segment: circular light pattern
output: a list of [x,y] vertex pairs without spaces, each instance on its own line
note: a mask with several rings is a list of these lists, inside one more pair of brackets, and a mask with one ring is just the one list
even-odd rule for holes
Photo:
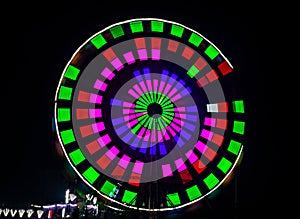
[[225,181],[236,166],[242,152],[245,126],[244,117],[244,103],[235,89],[233,67],[217,47],[197,32],[181,24],[156,18],[142,18],[129,20],[112,25],[98,32],[81,45],[67,64],[60,79],[55,98],[55,121],[58,138],[65,154],[71,165],[84,182],[105,198],[126,207],[140,210],[163,211],[184,207],[199,201],[216,189]]

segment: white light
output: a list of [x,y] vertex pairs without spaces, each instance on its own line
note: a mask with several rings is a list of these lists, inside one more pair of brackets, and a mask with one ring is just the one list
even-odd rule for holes
[[25,211],[24,209],[20,209],[18,210],[19,216],[20,217],[22,217],[24,215]]
[[1,208],[0,211],[0,215],[1,217],[2,210]]
[[69,201],[69,194],[70,190],[68,189],[67,188],[65,195],[65,203],[68,203]]
[[93,200],[93,201],[94,206],[97,202],[97,197],[94,197]]
[[94,196],[90,194],[86,194],[86,199],[87,197],[88,201],[91,201],[93,197]]
[[26,209],[27,217],[30,218],[34,212],[32,209],[28,209],[27,211]]
[[78,197],[74,194],[70,194],[70,200],[73,201]]
[[37,210],[38,219],[39,218],[41,218],[43,214],[43,210]]
[[8,208],[7,208],[3,210],[4,216],[7,216],[9,212],[10,212]]
[[10,212],[13,218],[16,214],[17,212],[17,210],[10,209]]

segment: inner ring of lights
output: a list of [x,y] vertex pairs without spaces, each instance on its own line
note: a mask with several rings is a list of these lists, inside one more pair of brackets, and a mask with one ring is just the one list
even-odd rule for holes
[[[74,54],[66,66],[59,83],[55,99],[55,122],[58,138],[68,161],[84,182],[105,198],[126,207],[142,210],[164,211],[183,207],[199,201],[219,187],[234,169],[243,149],[244,119],[244,103],[233,90],[233,85],[226,83],[227,75],[233,75],[233,67],[215,45],[195,31],[180,24],[160,19],[147,18],[124,21],[110,26],[90,37]],[[154,193],[151,189],[155,185],[159,185],[159,192]]]

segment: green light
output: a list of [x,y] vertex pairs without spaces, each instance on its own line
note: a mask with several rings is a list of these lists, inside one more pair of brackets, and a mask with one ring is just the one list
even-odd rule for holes
[[154,32],[163,32],[163,27],[164,23],[160,21],[151,21],[151,30]]
[[233,132],[240,134],[244,134],[245,122],[238,121],[234,121],[233,130]]
[[231,102],[233,103],[233,111],[236,113],[244,113],[244,105],[242,100],[237,100],[239,101],[235,101]]
[[199,46],[203,39],[203,38],[198,35],[194,33],[192,33],[188,41],[197,47]]
[[132,31],[132,33],[141,32],[143,32],[143,28],[142,21],[135,21],[130,23],[130,27]]
[[106,180],[100,191],[105,194],[111,197],[112,197],[112,195],[117,187],[117,186],[113,184]]
[[70,121],[70,108],[58,108],[58,122],[61,122]]
[[142,125],[138,124],[133,128],[131,130],[135,135],[137,132],[141,127],[141,126]]
[[184,28],[177,25],[173,24],[171,30],[171,34],[180,38],[181,38],[184,30]]
[[75,165],[77,165],[83,161],[84,159],[85,161],[85,158],[83,154],[80,149],[78,149],[74,151],[70,153],[69,152],[69,156]]
[[211,45],[209,46],[208,47],[205,51],[205,52],[210,58],[212,60],[220,53]]
[[74,134],[72,129],[68,129],[70,130],[61,131],[60,134],[64,145],[68,144],[69,143],[74,142],[75,140]]
[[[123,204],[124,202],[130,204],[135,197],[136,197],[137,193],[127,190],[125,190],[122,200]],[[131,204],[135,205],[136,200],[133,200],[135,201]]]
[[201,196],[202,195],[198,187],[196,186],[198,185],[195,185],[187,189],[186,190],[186,191],[190,200],[191,201]]
[[[168,194],[167,196],[168,200],[169,200],[167,203],[167,205],[170,207],[171,206],[173,205],[175,206],[181,204],[181,203],[178,193],[174,193],[172,194]],[[171,203],[169,202],[170,200],[172,203],[173,204],[171,205]]]
[[61,85],[59,92],[58,98],[61,99],[67,100],[71,100],[72,91],[73,89],[68,87],[62,86]]
[[115,39],[119,37],[124,35],[124,33],[123,29],[121,25],[117,25],[119,26],[116,26],[110,29],[110,31],[112,35],[114,38]]
[[77,80],[76,79],[80,71],[79,69],[71,65],[69,65],[64,75],[65,77],[73,80]]
[[198,68],[193,65],[192,65],[188,71],[187,74],[192,78],[196,76],[194,75],[197,75],[199,71]]
[[208,188],[211,189],[216,186],[219,182],[219,180],[211,173],[209,176],[204,179],[204,181]]
[[91,43],[98,49],[100,48],[107,43],[107,42],[104,37],[100,34],[96,36],[91,40]]
[[231,140],[228,147],[228,151],[229,151],[234,154],[237,155],[241,147],[241,143],[234,140]]
[[225,158],[223,157],[217,166],[222,172],[226,174],[232,165],[232,162],[231,162]]
[[90,167],[82,174],[91,184],[95,182],[95,180],[101,175],[92,167]]

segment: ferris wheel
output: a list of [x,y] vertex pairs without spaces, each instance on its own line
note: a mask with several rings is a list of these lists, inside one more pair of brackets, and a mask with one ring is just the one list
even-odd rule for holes
[[144,211],[167,211],[181,208],[197,203],[220,187],[233,172],[240,160],[244,148],[245,115],[244,102],[238,90],[239,86],[234,76],[239,73],[215,45],[195,30],[176,22],[155,18],[139,18],[116,23],[94,34],[79,47],[65,66],[58,84],[55,99],[55,123],[58,139],[66,157],[71,166],[86,184],[106,199],[126,208]]

